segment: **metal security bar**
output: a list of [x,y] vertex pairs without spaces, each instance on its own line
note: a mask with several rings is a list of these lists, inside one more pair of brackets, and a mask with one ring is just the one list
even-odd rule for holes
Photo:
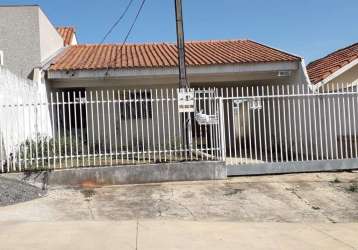
[[[0,172],[6,172],[34,170],[58,169],[103,166],[110,166],[204,160],[222,160],[224,157],[221,137],[222,125],[218,119],[210,123],[198,123],[195,118],[196,112],[178,113],[178,89],[115,90],[111,89],[91,91],[61,91],[50,93],[47,98],[40,97],[34,102],[29,103],[21,100],[14,104],[0,105],[0,117],[11,117],[10,120],[0,119]],[[195,90],[195,107],[210,117],[219,117],[219,99],[217,90]]]
[[356,87],[345,84],[328,85],[319,91],[313,92],[308,86],[298,85],[283,85],[240,87],[224,88],[220,90],[223,100],[225,122],[226,160],[227,165],[237,165],[271,163],[337,160],[353,159],[358,157],[357,144],[357,132],[358,116],[356,108],[358,104],[358,91]]

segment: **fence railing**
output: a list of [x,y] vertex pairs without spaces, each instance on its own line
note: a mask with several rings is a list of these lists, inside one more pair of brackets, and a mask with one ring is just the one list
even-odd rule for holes
[[222,89],[221,94],[224,98],[227,157],[226,161],[229,165],[271,162],[284,162],[348,159],[358,158],[357,145],[358,141],[357,134],[358,116],[357,112],[358,102],[358,93],[356,87],[347,87],[347,85],[336,84],[327,87],[318,92],[313,92],[306,86],[299,85],[252,87],[244,87]]
[[[0,118],[5,114],[11,114],[12,119],[8,121],[0,120],[0,172],[42,169],[57,169],[79,167],[104,166],[198,160],[218,160],[222,158],[219,134],[219,124],[199,125],[192,123],[194,113],[178,113],[177,89],[150,89],[148,90],[113,90],[91,91],[69,91],[50,93],[46,100],[40,99],[33,103],[22,102],[15,104],[0,106]],[[207,114],[214,114],[218,113],[217,97],[199,94],[196,98],[196,106]]]
[[229,165],[252,164],[272,162],[284,162],[334,160],[358,158],[358,140],[357,136],[358,114],[358,88],[344,85],[329,86],[319,92],[312,92],[309,87],[300,85],[234,87],[215,89],[197,89],[194,94],[195,112],[180,112],[179,106],[178,89],[117,90],[109,89],[94,91],[67,91],[50,93],[47,98],[29,102],[24,101],[0,106],[0,117],[9,117],[9,119],[0,119],[0,172],[102,166],[111,166],[168,162],[207,160],[224,161]]

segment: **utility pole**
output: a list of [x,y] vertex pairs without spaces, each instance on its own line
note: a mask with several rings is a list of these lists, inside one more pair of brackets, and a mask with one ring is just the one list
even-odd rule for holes
[[179,69],[179,88],[186,88],[186,89],[190,87],[187,77],[186,65],[185,60],[185,48],[184,27],[183,23],[182,4],[182,0],[174,0],[175,2],[176,20],[177,42],[178,53]]

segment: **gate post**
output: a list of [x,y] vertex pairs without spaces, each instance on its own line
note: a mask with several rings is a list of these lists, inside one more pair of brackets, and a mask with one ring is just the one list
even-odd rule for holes
[[219,119],[220,127],[220,139],[221,147],[222,161],[225,162],[226,160],[226,147],[225,130],[224,114],[224,110],[223,97],[220,97],[219,100]]

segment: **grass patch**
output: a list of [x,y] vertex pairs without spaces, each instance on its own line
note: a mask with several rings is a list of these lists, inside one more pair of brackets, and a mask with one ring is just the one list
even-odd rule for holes
[[358,193],[358,183],[351,183],[349,187],[347,189],[348,192],[357,193]]

